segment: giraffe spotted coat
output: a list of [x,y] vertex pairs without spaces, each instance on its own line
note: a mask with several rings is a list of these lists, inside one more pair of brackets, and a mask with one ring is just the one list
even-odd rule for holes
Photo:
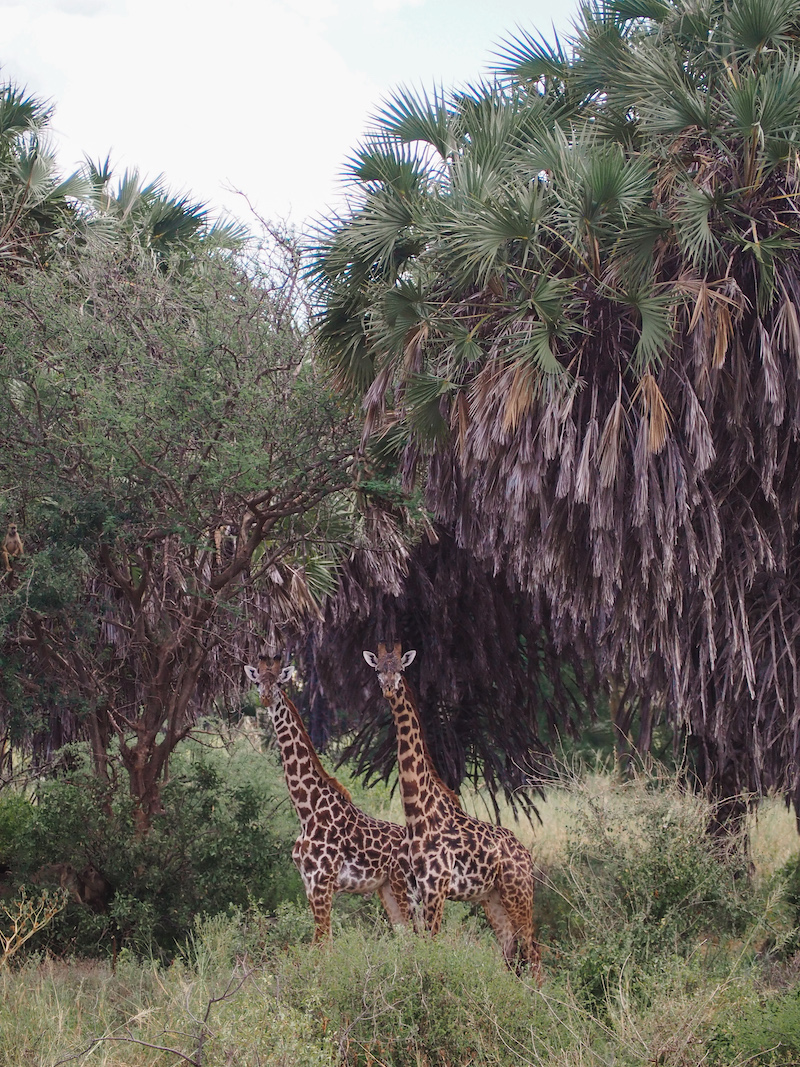
[[398,643],[391,652],[379,644],[378,653],[364,651],[364,658],[377,672],[382,690],[391,707],[396,729],[400,783],[408,840],[407,844],[413,884],[426,927],[434,936],[440,928],[445,899],[481,902],[509,965],[530,966],[538,980],[540,973],[540,956],[533,929],[534,870],[531,855],[510,830],[479,820],[464,812],[456,795],[439,779],[426,745],[414,699],[403,673],[416,654],[412,650],[403,655]]
[[281,672],[281,659],[260,656],[257,668],[248,665],[245,669],[248,679],[258,685],[262,705],[267,707],[274,727],[290,797],[301,824],[301,830],[293,849],[293,860],[300,873],[315,922],[315,942],[329,937],[332,901],[335,892],[362,894],[377,892],[391,922],[406,925],[409,919],[407,888],[409,880],[405,847],[405,829],[399,825],[371,817],[355,806],[345,788],[323,768],[297,710],[279,686],[292,673],[289,668]]

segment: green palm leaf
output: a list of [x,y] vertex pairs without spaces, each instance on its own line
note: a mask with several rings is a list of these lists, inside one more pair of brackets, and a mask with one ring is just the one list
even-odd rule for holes
[[398,92],[383,105],[375,119],[380,135],[396,139],[403,143],[423,142],[432,146],[442,159],[447,159],[456,151],[457,141],[452,126],[453,115],[446,97],[442,90],[434,90],[430,97],[424,91],[418,96],[405,89]]
[[790,30],[800,21],[800,6],[796,0],[734,0],[727,14],[726,28],[731,46],[743,57],[753,57],[764,51],[788,44]]
[[570,58],[556,34],[552,43],[541,36],[519,28],[516,36],[501,44],[495,53],[499,62],[494,65],[496,72],[520,82],[538,82],[542,79],[555,79],[564,82],[570,73]]
[[377,141],[372,141],[353,155],[346,165],[345,175],[357,182],[367,185],[388,186],[399,196],[412,195],[424,188],[427,170],[423,157],[405,145],[399,145],[388,139],[384,139]]

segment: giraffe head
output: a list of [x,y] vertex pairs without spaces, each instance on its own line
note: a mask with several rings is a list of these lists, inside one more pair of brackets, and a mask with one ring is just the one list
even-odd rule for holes
[[388,697],[396,693],[400,686],[402,673],[413,661],[416,655],[416,650],[410,650],[402,655],[400,642],[395,642],[390,652],[384,643],[379,643],[377,654],[366,650],[362,652],[366,662],[377,671],[379,682],[384,695]]
[[282,660],[280,656],[272,657],[261,655],[258,660],[258,668],[251,665],[245,665],[245,674],[249,681],[258,686],[261,704],[268,708],[272,703],[272,695],[275,687],[288,681],[292,676],[293,670],[292,666],[281,667]]

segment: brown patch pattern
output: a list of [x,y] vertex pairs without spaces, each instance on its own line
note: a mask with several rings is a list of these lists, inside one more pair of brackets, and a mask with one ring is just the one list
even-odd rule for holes
[[424,739],[414,698],[402,673],[413,652],[403,657],[398,643],[391,652],[380,644],[377,654],[365,653],[365,658],[376,669],[382,689],[391,706],[397,734],[400,785],[407,826],[409,857],[415,889],[426,929],[435,935],[440,928],[445,899],[480,902],[501,945],[505,961],[511,966],[529,966],[540,981],[540,954],[533,928],[534,871],[531,855],[510,830],[476,819],[463,811],[454,793],[443,784],[434,767]]
[[399,825],[369,816],[354,805],[346,789],[323,768],[297,710],[277,683],[282,661],[261,656],[258,665],[258,683],[262,706],[267,707],[274,726],[290,797],[301,823],[301,830],[293,849],[293,860],[300,873],[315,922],[314,942],[329,938],[332,901],[335,892],[366,894],[376,891],[392,923],[409,924],[406,830]]

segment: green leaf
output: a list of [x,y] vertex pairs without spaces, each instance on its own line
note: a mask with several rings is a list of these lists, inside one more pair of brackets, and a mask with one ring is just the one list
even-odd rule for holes
[[348,162],[345,169],[345,174],[360,182],[389,186],[395,194],[408,196],[416,194],[424,187],[426,176],[426,167],[419,155],[404,145],[399,146],[389,140],[371,140],[368,144],[355,153]]
[[442,159],[446,159],[456,151],[456,141],[452,128],[452,115],[444,90],[434,90],[432,98],[424,91],[417,95],[402,88],[381,107],[376,119],[380,136],[394,138],[403,143],[424,142],[433,147]]
[[608,5],[609,9],[613,11],[623,20],[646,19],[656,22],[664,22],[672,13],[672,7],[661,0],[611,0]]
[[686,184],[679,191],[674,202],[674,223],[675,233],[681,248],[696,268],[703,271],[714,262],[721,251],[721,244],[711,225],[712,212],[724,209],[727,200],[721,195],[714,196],[693,184]]
[[726,27],[730,42],[733,48],[744,55],[753,56],[766,49],[777,47],[787,42],[789,33],[798,20],[798,6],[796,0],[734,0],[727,15]]
[[441,411],[441,398],[454,389],[453,385],[431,374],[414,374],[409,377],[404,392],[403,401],[411,427],[415,430],[421,441],[433,445],[446,439],[449,434],[449,427]]
[[569,57],[556,34],[553,44],[540,35],[535,35],[523,29],[519,29],[516,36],[502,43],[495,53],[499,62],[494,67],[495,72],[523,81],[537,82],[542,78],[566,79],[570,69]]
[[633,308],[639,315],[639,338],[632,354],[631,362],[639,374],[661,364],[668,356],[673,343],[675,298],[670,292],[655,292],[651,289],[642,289],[637,291],[633,290],[623,294],[617,294],[613,297]]

